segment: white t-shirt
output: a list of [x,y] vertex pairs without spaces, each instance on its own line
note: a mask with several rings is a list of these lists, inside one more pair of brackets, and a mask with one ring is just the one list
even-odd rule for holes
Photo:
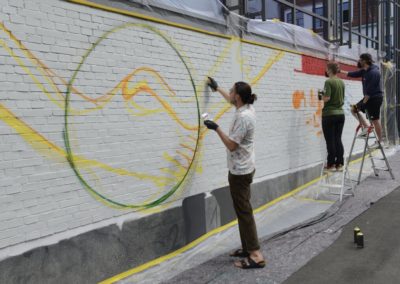
[[243,175],[248,174],[254,171],[255,167],[254,140],[256,121],[256,116],[254,107],[250,104],[246,104],[236,110],[229,131],[229,138],[238,144],[237,150],[230,152],[232,151],[227,150],[227,159],[229,171],[235,175]]

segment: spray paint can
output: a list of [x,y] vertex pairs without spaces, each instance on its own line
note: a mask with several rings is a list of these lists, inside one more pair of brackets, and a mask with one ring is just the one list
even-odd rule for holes
[[208,120],[212,120],[209,115],[208,113],[203,113],[201,116],[203,120],[203,121]]
[[362,231],[360,229],[360,228],[356,226],[354,229],[354,243],[357,243],[357,234]]
[[357,233],[357,248],[364,248],[364,236],[362,232],[358,232],[360,233]]

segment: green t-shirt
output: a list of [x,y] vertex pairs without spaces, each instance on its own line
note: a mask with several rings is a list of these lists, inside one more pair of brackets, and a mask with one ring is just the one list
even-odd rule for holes
[[325,94],[323,95],[331,98],[329,101],[324,103],[324,107],[322,110],[322,116],[340,115],[345,113],[342,108],[344,104],[345,85],[341,79],[337,78],[330,78],[325,81],[324,90]]

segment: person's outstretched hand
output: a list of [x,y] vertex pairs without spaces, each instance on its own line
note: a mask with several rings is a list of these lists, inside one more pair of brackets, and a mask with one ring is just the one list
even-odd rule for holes
[[220,126],[214,122],[210,120],[205,120],[204,123],[207,128],[213,130],[215,130]]
[[218,83],[211,77],[208,77],[208,80],[207,85],[211,88],[213,92],[216,92],[218,87]]

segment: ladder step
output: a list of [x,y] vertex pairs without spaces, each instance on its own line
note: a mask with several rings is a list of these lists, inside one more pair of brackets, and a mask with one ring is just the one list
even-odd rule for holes
[[[368,138],[365,136],[357,136],[356,140],[357,139],[360,139],[365,140]],[[372,139],[376,139],[376,137],[374,136],[370,136],[369,135],[368,140]]]
[[339,188],[343,187],[339,184],[321,184],[319,185],[323,187],[334,188]]
[[367,146],[368,151],[369,150],[374,150],[379,149],[382,147],[378,145],[374,145],[372,146]]
[[384,171],[389,171],[391,170],[387,168],[383,168],[375,167],[375,170]]
[[[359,128],[357,128],[356,134],[353,140],[353,144],[352,144],[348,160],[351,161],[352,154],[353,150],[353,146],[355,145],[356,139],[360,139],[365,141],[364,144],[363,160],[369,158],[371,159],[372,167],[374,171],[375,176],[379,176],[379,171],[384,171],[389,172],[392,178],[394,179],[393,173],[385,154],[384,147],[378,140],[375,132],[370,129],[370,131],[362,135],[360,134],[357,135]],[[348,180],[355,183],[360,184],[360,180],[355,180],[350,178],[346,179],[344,176],[345,182]],[[363,162],[358,174],[360,178],[363,171]],[[385,165],[383,165],[377,161],[385,161]],[[349,168],[348,171],[349,172],[355,171],[355,169]],[[375,166],[375,162],[381,165],[378,167]],[[380,153],[376,155],[375,154],[378,150]],[[332,187],[337,187],[336,185]],[[374,143],[371,145],[369,144]]]
[[[342,185],[340,184],[320,184],[320,186],[330,188],[342,188]],[[349,185],[345,184],[344,187],[345,188],[353,188]]]
[[381,158],[371,157],[371,159],[381,161],[385,161],[386,159],[385,158]]
[[350,196],[354,196],[354,194],[352,193],[345,193],[339,194],[341,193],[336,193],[330,192],[332,193],[328,193],[332,195],[337,195]]

